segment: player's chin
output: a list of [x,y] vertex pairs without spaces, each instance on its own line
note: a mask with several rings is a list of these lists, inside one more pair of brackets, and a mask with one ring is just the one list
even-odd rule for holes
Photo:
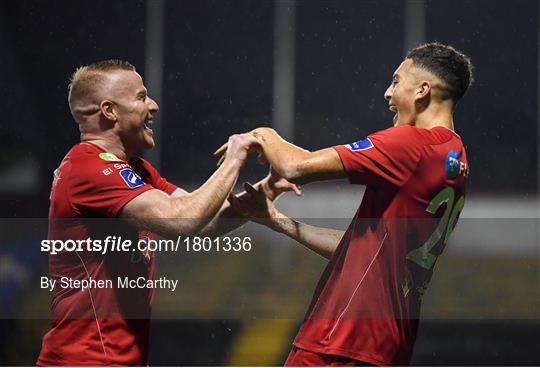
[[155,143],[153,139],[149,140],[151,141],[146,142],[145,150],[146,149],[153,149],[155,147]]
[[142,149],[151,149],[155,147],[155,143],[153,137],[151,136],[145,135],[145,136],[142,143]]
[[142,141],[144,142],[143,144],[145,145],[145,149],[149,149],[154,147],[155,145],[153,134],[152,130],[148,129],[144,129],[143,134]]
[[393,117],[393,124],[394,126],[398,126],[399,124],[399,113],[396,113]]

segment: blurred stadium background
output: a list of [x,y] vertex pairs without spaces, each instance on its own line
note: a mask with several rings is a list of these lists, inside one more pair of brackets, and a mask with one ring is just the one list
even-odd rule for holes
[[[216,167],[211,153],[232,134],[268,124],[302,147],[313,149],[354,141],[392,123],[383,94],[407,49],[422,42],[435,40],[454,45],[469,55],[476,67],[476,83],[456,110],[455,125],[466,145],[471,169],[466,206],[454,234],[439,262],[424,300],[423,315],[413,365],[540,365],[540,279],[538,171],[540,77],[539,73],[540,5],[534,0],[381,1],[293,1],[159,0],[139,1],[57,1],[53,3],[34,0],[0,3],[0,103],[2,114],[0,126],[0,206],[2,235],[13,219],[46,219],[52,173],[68,149],[78,141],[78,130],[69,113],[66,94],[67,79],[75,67],[108,58],[131,60],[145,79],[149,92],[159,103],[158,126],[159,148],[147,156],[169,180],[189,190],[198,187]],[[157,293],[150,365],[281,365],[325,262],[300,246],[257,225],[249,225],[238,233],[254,235],[255,251],[248,255],[210,257],[202,254],[170,258],[159,255],[159,274],[177,274],[183,287],[175,293]],[[0,250],[0,365],[33,365],[49,322],[44,318],[29,318],[28,308],[48,309],[48,294],[37,290],[38,277],[46,272],[46,258],[29,251],[45,234],[30,230],[17,239],[3,240]],[[332,183],[306,186],[304,198],[283,197],[277,205],[286,213],[314,222],[330,219],[345,227],[362,197],[362,188]],[[252,162],[243,172],[241,180],[256,180],[266,172]]]

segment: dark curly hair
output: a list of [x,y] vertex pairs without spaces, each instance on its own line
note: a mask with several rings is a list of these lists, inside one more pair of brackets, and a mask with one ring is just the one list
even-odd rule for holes
[[474,80],[473,75],[473,66],[469,57],[451,46],[446,45],[436,42],[421,45],[409,51],[406,58],[412,60],[414,65],[430,72],[442,80],[444,84],[441,96],[442,100],[451,99],[455,106],[459,100],[463,97],[467,90],[472,84]]

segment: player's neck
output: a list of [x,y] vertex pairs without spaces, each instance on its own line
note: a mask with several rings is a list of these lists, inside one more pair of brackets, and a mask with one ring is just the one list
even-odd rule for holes
[[89,142],[101,148],[106,152],[111,153],[121,159],[128,161],[130,157],[130,153],[126,149],[122,141],[118,132],[118,124],[114,124],[100,116],[94,116],[94,117],[86,119],[79,123],[79,128],[81,133],[80,138],[81,142]]
[[97,135],[89,134],[81,134],[81,142],[88,142],[94,144],[102,149],[106,152],[113,154],[119,158],[128,161],[130,155],[127,153],[121,141],[108,138]]
[[429,129],[440,126],[444,127],[451,130],[454,130],[453,117],[451,106],[444,104],[438,104],[436,105],[430,105],[428,108],[417,115],[415,121],[414,125],[419,128]]

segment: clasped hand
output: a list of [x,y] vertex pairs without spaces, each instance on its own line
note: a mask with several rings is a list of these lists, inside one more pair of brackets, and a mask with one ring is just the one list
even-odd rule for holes
[[[254,185],[248,182],[243,182],[244,193],[235,194],[232,192],[229,194],[228,201],[235,212],[244,217],[252,219],[253,221],[261,223],[269,219],[284,217],[277,209],[272,202],[280,195],[285,192],[292,191],[298,196],[302,195],[301,189],[298,185],[291,183],[282,177],[274,170],[270,167],[269,174],[262,180]],[[259,153],[258,162],[263,165],[266,161],[262,153],[259,142],[253,133],[248,133],[231,136],[228,142],[224,144],[214,152],[214,156],[220,156],[217,166],[221,165],[229,155],[235,154],[232,150],[236,143],[236,140],[241,139],[245,155],[240,157],[245,161],[248,153],[255,150]]]

